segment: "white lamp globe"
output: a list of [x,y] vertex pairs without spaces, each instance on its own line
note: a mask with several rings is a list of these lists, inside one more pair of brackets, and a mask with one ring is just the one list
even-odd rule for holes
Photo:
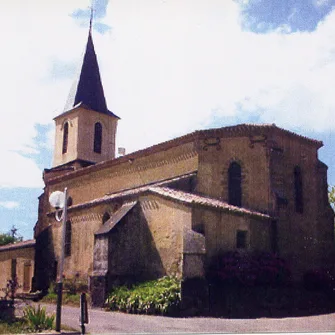
[[56,192],[52,192],[49,197],[49,202],[51,206],[57,209],[61,209],[64,208],[65,204],[65,193],[60,191],[54,191]]

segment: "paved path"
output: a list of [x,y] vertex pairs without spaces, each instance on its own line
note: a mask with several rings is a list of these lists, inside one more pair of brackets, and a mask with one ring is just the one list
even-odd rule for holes
[[[300,317],[276,319],[269,318],[251,319],[231,319],[200,317],[184,318],[174,318],[157,316],[133,315],[114,312],[108,312],[98,309],[89,309],[89,323],[85,329],[92,334],[103,334],[150,333],[251,333],[258,332],[262,333],[271,332],[335,332],[335,313],[316,316]],[[62,323],[79,330],[79,308],[63,306],[62,311]],[[55,312],[55,305],[45,305],[49,312]]]

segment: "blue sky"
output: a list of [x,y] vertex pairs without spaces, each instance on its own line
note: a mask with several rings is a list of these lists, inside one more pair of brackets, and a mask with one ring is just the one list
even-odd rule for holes
[[[335,106],[334,90],[335,66],[335,0],[206,0],[95,0],[93,35],[109,109],[121,117],[116,141],[129,152],[199,129],[224,126],[244,122],[273,123],[301,134],[324,141],[324,146],[319,152],[319,156],[329,167],[329,184],[335,185],[335,123],[333,117]],[[61,113],[85,47],[90,13],[88,0],[55,1],[25,0],[0,1],[0,22],[3,50],[0,61],[2,104],[0,142],[0,153],[3,159],[0,172],[0,232],[7,232],[14,224],[25,239],[31,238],[37,218],[37,197],[42,193],[43,185],[41,177],[44,168],[50,168],[52,164],[54,130],[52,118]]]

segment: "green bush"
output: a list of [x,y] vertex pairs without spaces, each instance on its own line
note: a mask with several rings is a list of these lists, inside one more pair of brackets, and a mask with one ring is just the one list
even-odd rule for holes
[[175,313],[179,310],[181,293],[180,292],[180,281],[174,277],[164,277],[159,279],[142,283],[135,285],[130,288],[123,286],[114,289],[109,295],[106,301],[106,306],[113,311],[117,310],[129,313],[142,314],[153,314],[170,315]]
[[23,319],[25,320],[26,324],[27,330],[33,332],[40,332],[44,330],[52,329],[55,317],[54,315],[48,316],[44,307],[42,309],[39,304],[37,308],[33,307],[35,306],[30,306],[26,307],[23,311]]

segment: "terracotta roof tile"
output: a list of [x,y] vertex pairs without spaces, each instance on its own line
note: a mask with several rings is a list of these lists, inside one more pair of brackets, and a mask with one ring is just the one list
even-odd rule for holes
[[35,240],[33,239],[31,240],[30,240],[19,242],[9,244],[2,246],[0,246],[0,252],[10,250],[18,249],[23,248],[34,247],[35,245]]

